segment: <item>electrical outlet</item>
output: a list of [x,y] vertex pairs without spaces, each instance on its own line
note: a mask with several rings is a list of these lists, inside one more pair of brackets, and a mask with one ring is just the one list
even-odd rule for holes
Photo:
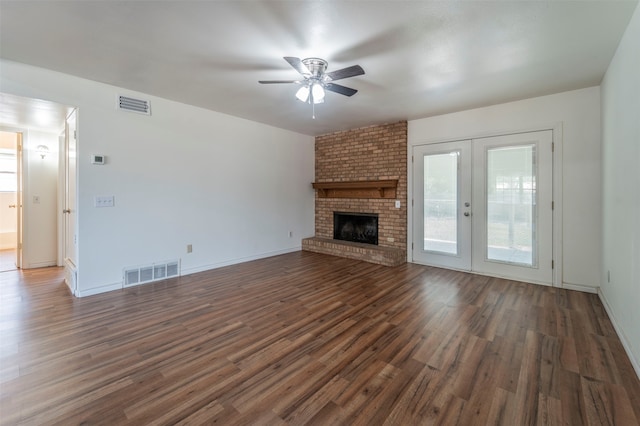
[[187,247],[187,253],[192,253],[193,250],[192,245],[193,244],[188,244]]

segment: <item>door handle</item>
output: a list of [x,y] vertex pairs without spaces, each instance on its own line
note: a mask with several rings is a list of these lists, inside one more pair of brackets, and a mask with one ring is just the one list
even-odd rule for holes
[[64,214],[68,214],[71,213],[71,210],[69,209],[65,209],[61,212]]
[[464,212],[464,216],[469,217],[470,216],[470,212]]
[[11,204],[7,206],[10,208],[16,208],[16,204]]

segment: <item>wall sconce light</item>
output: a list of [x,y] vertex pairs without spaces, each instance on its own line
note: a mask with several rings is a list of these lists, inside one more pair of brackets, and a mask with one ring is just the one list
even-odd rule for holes
[[36,149],[36,152],[40,155],[43,160],[49,152],[49,150],[48,146],[44,145],[38,145]]

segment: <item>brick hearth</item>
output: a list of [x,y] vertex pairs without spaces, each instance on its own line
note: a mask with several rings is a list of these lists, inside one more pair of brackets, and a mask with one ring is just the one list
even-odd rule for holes
[[383,247],[376,245],[366,244],[315,237],[302,239],[302,250],[332,255],[354,259],[387,266],[396,266],[406,262],[406,251],[397,248]]
[[[362,260],[385,265],[395,265],[406,262],[407,224],[407,121],[356,129],[315,137],[315,153],[316,183],[339,182],[397,180],[396,197],[392,199],[382,198],[323,198],[316,193],[315,216],[315,237],[303,240],[302,249]],[[360,213],[377,213],[379,217],[378,246],[346,242],[333,240],[333,211]],[[400,201],[400,208],[395,207],[395,200]]]

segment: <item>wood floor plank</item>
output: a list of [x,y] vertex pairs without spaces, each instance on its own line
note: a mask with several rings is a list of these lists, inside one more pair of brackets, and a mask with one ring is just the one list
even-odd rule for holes
[[515,416],[515,394],[499,387],[498,386],[493,394],[489,411],[485,423],[487,425],[492,425],[496,426],[503,425],[507,425],[512,423]]
[[585,404],[589,425],[624,425],[638,423],[627,394],[621,387],[611,383],[604,382],[589,378],[584,377],[581,379],[583,391],[583,397],[587,400]]
[[544,426],[560,425],[563,421],[562,412],[562,407],[559,399],[547,396],[546,394],[540,394],[538,400],[537,425]]
[[522,364],[523,350],[523,344],[497,335],[494,340],[490,342],[486,350],[488,355],[497,355],[500,368],[493,372],[493,380],[496,386],[504,390],[515,393],[517,389],[519,376]]
[[541,373],[542,363],[541,355],[543,340],[544,336],[534,331],[528,330],[524,346],[524,354],[520,372],[516,394],[515,424],[529,425],[537,423],[537,416],[539,400],[539,391],[543,377]]
[[282,408],[281,417],[290,424],[305,424],[309,423],[318,416],[322,418],[326,406],[334,407],[336,405],[331,401],[335,395],[340,394],[350,385],[350,382],[338,376],[334,376],[315,392],[310,394],[307,398],[301,399]]
[[297,252],[79,299],[70,296],[60,267],[0,273],[0,425],[113,425],[166,424],[385,425],[638,425],[640,417],[640,382],[604,309],[596,295],[411,264],[391,268],[309,252]]
[[583,396],[583,392],[580,374],[564,370],[559,371],[560,393],[560,397],[562,409],[562,415],[564,424],[575,426],[583,426],[588,424],[586,406],[588,402]]

